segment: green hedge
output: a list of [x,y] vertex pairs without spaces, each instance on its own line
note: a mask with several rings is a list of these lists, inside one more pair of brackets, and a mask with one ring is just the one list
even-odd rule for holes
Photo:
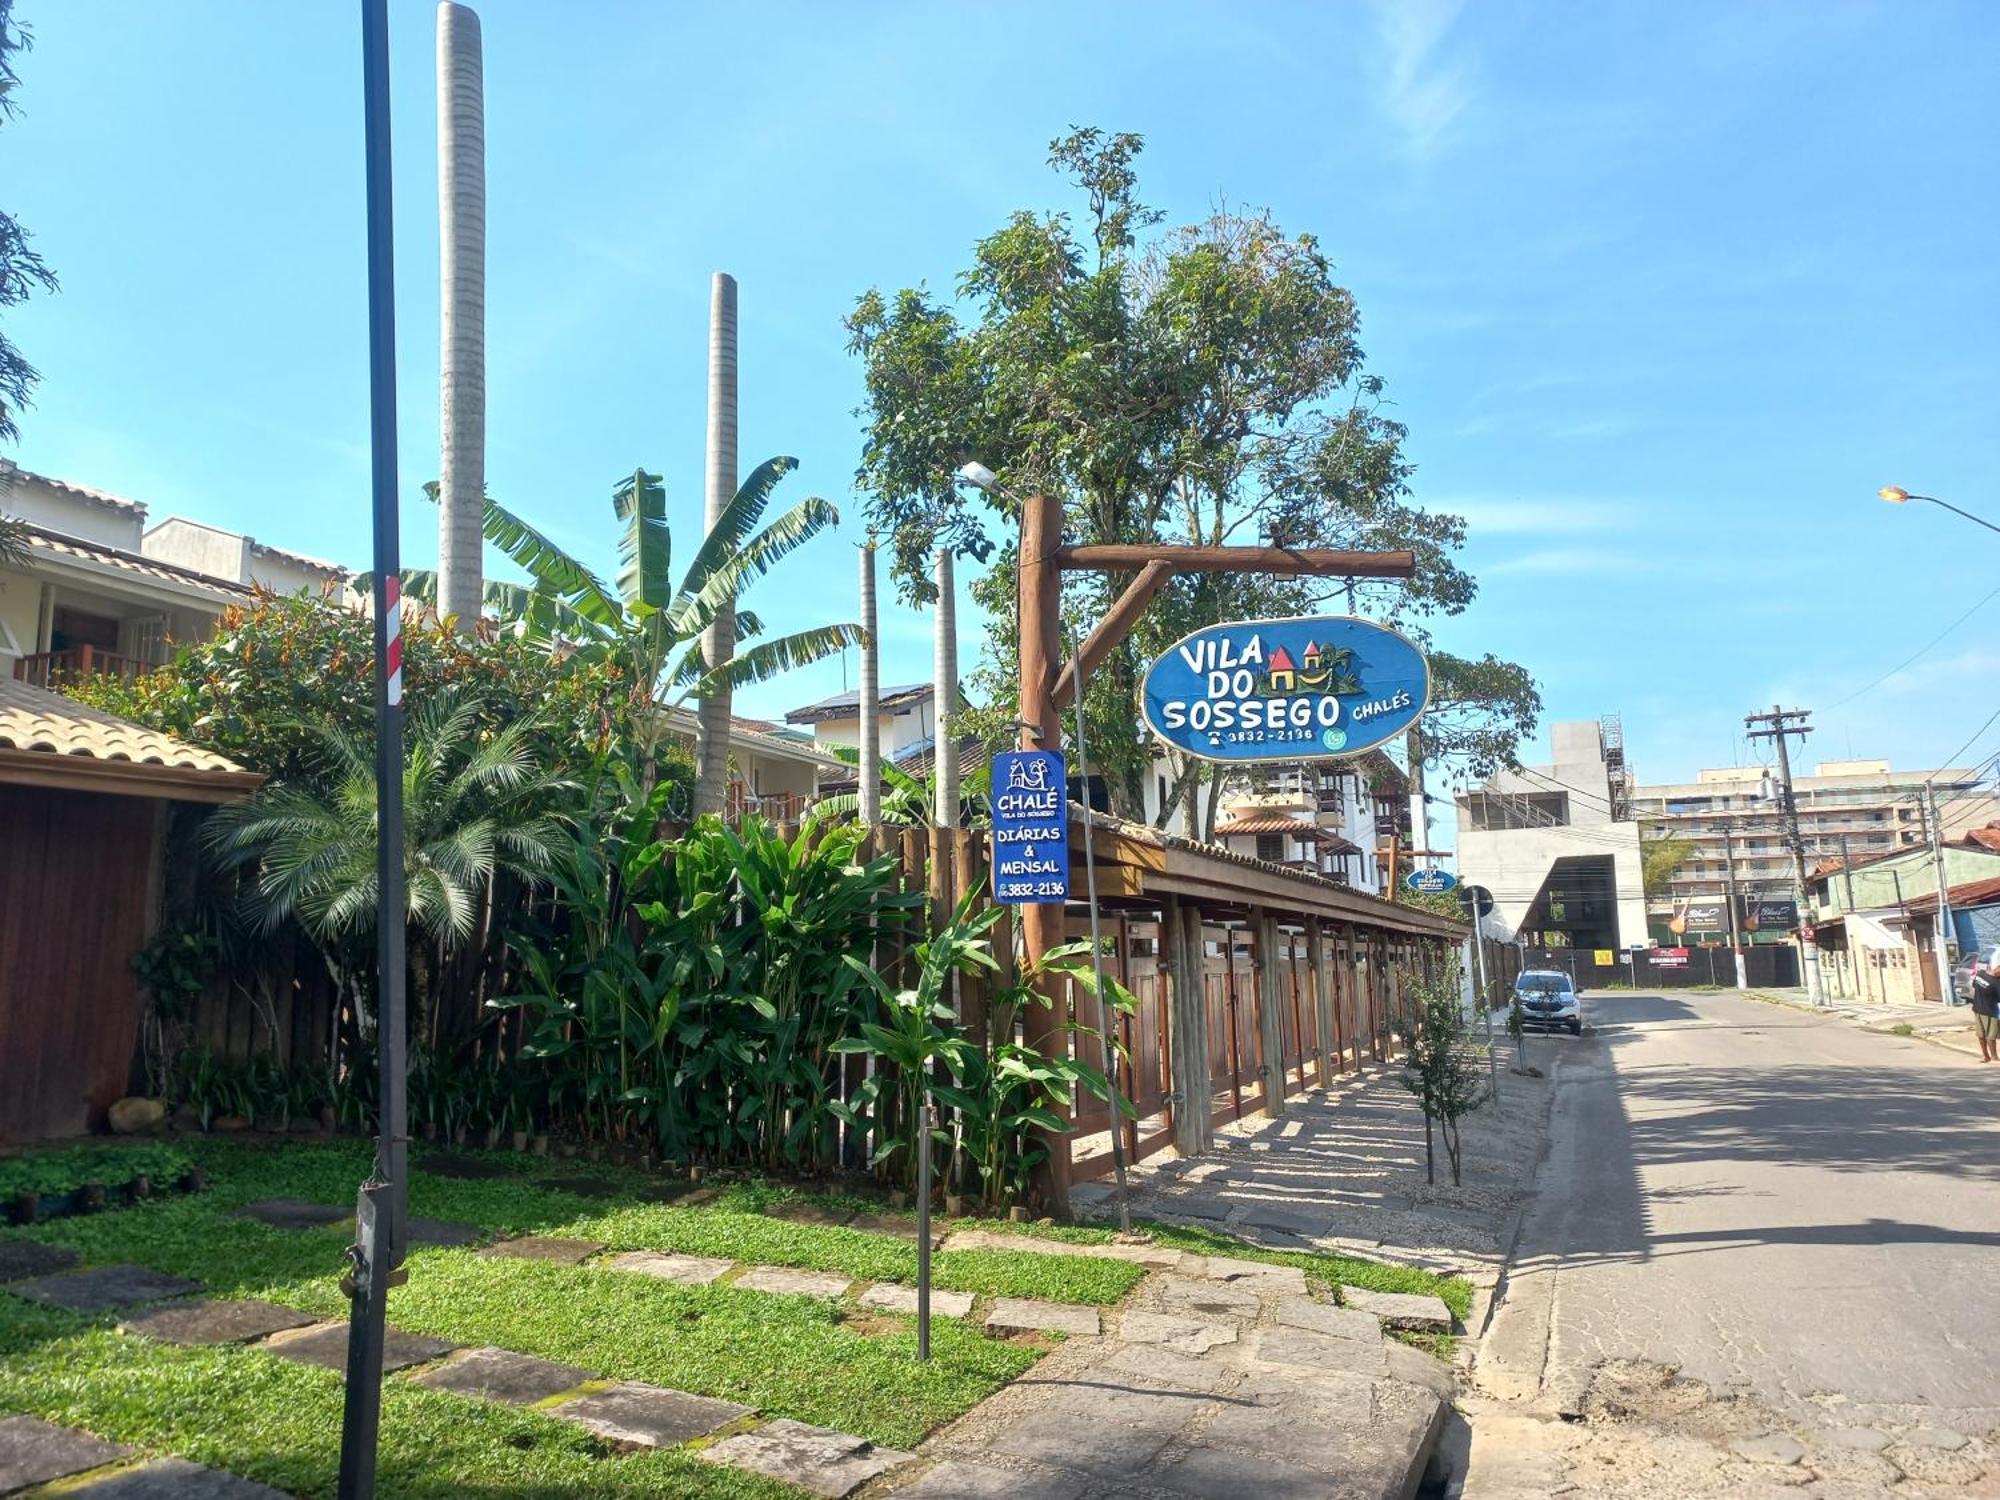
[[78,1145],[0,1161],[0,1203],[28,1192],[54,1198],[93,1183],[110,1188],[123,1187],[144,1174],[160,1187],[172,1186],[195,1164],[187,1152],[157,1142],[130,1146]]

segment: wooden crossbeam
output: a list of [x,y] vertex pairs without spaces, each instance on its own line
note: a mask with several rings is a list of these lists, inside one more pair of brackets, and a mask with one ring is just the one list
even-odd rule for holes
[[1064,665],[1052,690],[1052,703],[1059,713],[1074,701],[1080,672],[1087,677],[1127,635],[1148,604],[1172,577],[1172,568],[1165,560],[1155,560],[1146,564],[1110,607],[1091,633],[1077,648],[1077,656]]

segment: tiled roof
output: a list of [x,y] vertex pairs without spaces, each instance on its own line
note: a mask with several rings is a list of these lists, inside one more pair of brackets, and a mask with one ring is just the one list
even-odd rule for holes
[[1977,847],[1991,851],[2000,852],[2000,823],[1990,823],[1982,827],[1969,830],[1959,842],[1967,846]]
[[121,513],[134,514],[143,519],[148,512],[145,504],[106,491],[26,470],[6,460],[0,460],[0,475],[11,479],[15,477],[41,483],[64,493]]
[[0,748],[198,771],[247,774],[241,766],[214,752],[200,749],[53,692],[9,678],[0,678]]
[[[2000,876],[1949,886],[1947,894],[1954,910],[2000,903]],[[1936,891],[1932,891],[1912,897],[1902,904],[1905,911],[1915,913],[1935,911],[1938,901]]]
[[[794,724],[805,724],[855,716],[859,710],[859,689],[831,696],[787,713],[786,722]],[[934,694],[934,684],[918,683],[885,688],[879,692],[879,708],[884,712],[924,701]]]
[[222,604],[251,596],[253,592],[250,586],[36,526],[26,525],[21,528],[28,538],[30,555],[38,553],[64,559],[92,563],[135,575],[212,592]]
[[[818,748],[812,741],[778,732],[776,726],[762,727],[766,721],[731,717],[731,741],[749,748],[764,748],[775,754],[809,763],[822,770],[840,768],[841,764],[835,757]],[[666,716],[676,732],[692,735],[698,722],[697,710],[684,705],[676,705],[666,710]]]
[[323,573],[342,580],[352,577],[352,571],[343,565],[330,561],[258,541],[254,538],[245,538],[252,551],[265,554],[308,570]]
[[1277,812],[1254,812],[1219,824],[1214,828],[1214,837],[1221,838],[1267,834],[1288,834],[1299,838],[1310,839],[1339,853],[1359,852],[1357,847],[1341,835],[1309,821]]

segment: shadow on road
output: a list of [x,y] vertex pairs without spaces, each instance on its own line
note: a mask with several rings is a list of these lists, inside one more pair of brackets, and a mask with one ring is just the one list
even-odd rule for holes
[[[1800,1162],[1836,1172],[1935,1174],[1961,1184],[2000,1181],[2000,1154],[1991,1149],[1997,1081],[1979,1070],[1768,1063],[1769,1051],[1731,1066],[1614,1065],[1653,1030],[1699,1027],[1753,1034],[1817,1026],[1813,1017],[1778,1017],[1748,1025],[1702,1016],[1697,1006],[1666,996],[1622,995],[1600,1002],[1599,1034],[1568,1085],[1579,1090],[1573,1124],[1578,1146],[1567,1169],[1579,1180],[1544,1187],[1573,1201],[1571,1211],[1530,1214],[1517,1251],[1520,1266],[1636,1261],[1758,1244],[1827,1245],[1923,1244],[2000,1247],[2000,1234],[1887,1218],[1818,1225],[1778,1224],[1662,1235],[1652,1227],[1652,1204],[1706,1198],[1771,1196],[1737,1185],[1751,1165]],[[1713,1173],[1648,1194],[1641,1185],[1655,1168],[1684,1178],[1692,1167]]]

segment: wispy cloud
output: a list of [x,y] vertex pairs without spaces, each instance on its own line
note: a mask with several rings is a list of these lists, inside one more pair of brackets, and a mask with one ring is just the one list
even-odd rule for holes
[[1556,546],[1534,550],[1484,564],[1480,570],[1487,576],[1510,575],[1596,575],[1612,569],[1632,570],[1633,562],[1629,553],[1612,548]]
[[1382,90],[1382,108],[1403,136],[1407,152],[1421,161],[1435,155],[1466,103],[1471,90],[1464,67],[1442,56],[1442,44],[1462,9],[1464,0],[1378,0],[1375,9],[1378,32],[1386,54],[1386,73]]

